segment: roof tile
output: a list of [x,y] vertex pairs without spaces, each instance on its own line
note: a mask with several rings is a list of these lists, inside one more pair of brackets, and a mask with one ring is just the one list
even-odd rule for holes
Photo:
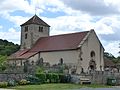
[[85,31],[85,32],[74,33],[68,34],[58,35],[46,37],[42,37],[39,39],[38,40],[35,44],[31,49],[30,51],[40,52],[41,50],[41,52],[44,51],[51,51],[62,50],[66,50],[77,49],[78,46],[83,39],[86,35],[88,32],[89,31]]
[[35,15],[26,22],[21,25],[22,26],[32,24],[36,24],[46,26],[50,27],[48,24],[41,19],[36,15]]

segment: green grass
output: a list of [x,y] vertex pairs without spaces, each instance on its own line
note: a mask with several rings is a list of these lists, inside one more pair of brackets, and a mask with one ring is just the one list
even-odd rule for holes
[[87,85],[73,84],[42,84],[40,85],[29,85],[19,86],[13,87],[10,89],[21,90],[64,90],[77,89],[88,87],[93,88],[107,88],[110,86],[100,85]]

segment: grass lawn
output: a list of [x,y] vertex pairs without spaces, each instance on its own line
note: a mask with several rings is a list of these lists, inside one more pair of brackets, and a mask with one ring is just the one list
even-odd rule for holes
[[86,87],[97,88],[107,88],[111,86],[99,85],[87,85],[73,84],[42,84],[40,85],[29,85],[19,86],[13,87],[10,89],[21,90],[64,90],[69,89],[67,90],[74,89],[78,89]]

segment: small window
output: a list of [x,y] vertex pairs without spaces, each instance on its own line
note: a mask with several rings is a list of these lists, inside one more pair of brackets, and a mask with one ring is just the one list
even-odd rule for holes
[[25,39],[27,39],[27,32],[25,35]]
[[28,32],[28,26],[25,27],[25,32]]
[[43,27],[39,27],[39,32],[43,32]]
[[59,63],[60,63],[61,66],[63,63],[63,58],[61,58]]
[[95,52],[93,50],[90,54],[91,57],[95,57]]

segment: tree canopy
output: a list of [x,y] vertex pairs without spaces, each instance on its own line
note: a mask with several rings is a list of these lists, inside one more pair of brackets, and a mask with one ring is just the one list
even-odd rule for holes
[[17,51],[20,47],[18,44],[15,44],[11,42],[9,42],[6,40],[4,40],[0,39],[0,55],[4,55],[2,56],[7,55],[8,56]]
[[112,53],[104,52],[104,57],[105,57],[111,60],[115,59],[114,55],[110,54]]

